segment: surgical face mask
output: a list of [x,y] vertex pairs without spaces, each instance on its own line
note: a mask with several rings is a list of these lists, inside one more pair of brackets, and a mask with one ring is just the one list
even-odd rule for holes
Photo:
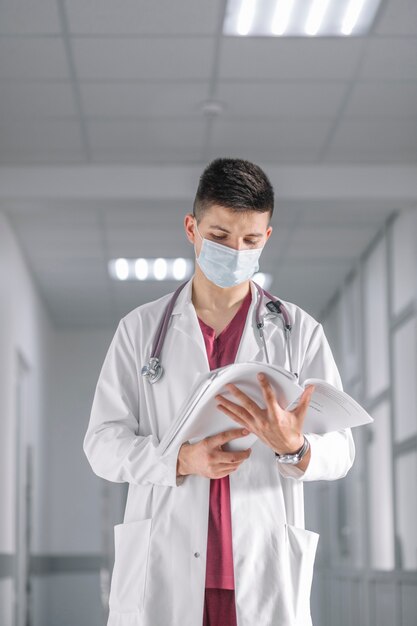
[[259,268],[258,260],[264,247],[254,249],[242,250],[237,250],[202,237],[195,221],[195,227],[202,241],[200,253],[196,259],[201,269],[208,279],[220,287],[229,287],[237,285],[251,278]]

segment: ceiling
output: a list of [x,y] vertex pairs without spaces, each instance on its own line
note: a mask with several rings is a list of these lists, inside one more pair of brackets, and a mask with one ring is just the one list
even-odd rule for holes
[[[4,0],[0,5],[0,183],[0,209],[8,215],[35,281],[55,324],[59,327],[113,326],[130,309],[174,289],[176,284],[114,284],[107,276],[107,259],[116,256],[190,256],[194,253],[184,234],[183,217],[190,210],[200,174],[208,161],[221,155],[247,158],[263,166],[275,186],[274,232],[261,258],[261,269],[274,273],[273,293],[295,302],[317,317],[389,214],[406,206],[417,206],[417,191],[414,186],[417,162],[417,3],[413,0],[383,0],[370,36],[346,38],[301,38],[229,37],[221,35],[225,0],[157,0],[36,0]],[[142,177],[150,166],[152,186],[144,175],[146,191],[137,185],[127,197],[122,182],[125,175]],[[79,191],[96,169],[100,168],[100,186]],[[357,168],[350,191],[345,188],[344,168]],[[320,178],[321,184],[312,189],[301,168]],[[389,194],[385,167],[399,188],[397,194]],[[179,189],[175,167],[187,184]],[[11,174],[18,183],[7,189]],[[371,184],[363,181],[372,169]],[[35,185],[31,171],[39,176]]]

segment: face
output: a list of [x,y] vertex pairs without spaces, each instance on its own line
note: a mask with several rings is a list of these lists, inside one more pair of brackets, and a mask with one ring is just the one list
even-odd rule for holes
[[228,208],[213,204],[206,212],[198,227],[199,234],[195,229],[196,219],[191,214],[187,214],[184,221],[187,237],[195,246],[196,255],[198,258],[202,244],[202,237],[237,250],[260,248],[264,246],[272,232],[272,226],[268,226],[269,212],[260,213],[255,211],[249,211],[245,213],[234,213]]

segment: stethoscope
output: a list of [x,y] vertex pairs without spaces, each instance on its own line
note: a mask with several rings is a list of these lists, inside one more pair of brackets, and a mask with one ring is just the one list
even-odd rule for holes
[[[264,320],[281,314],[283,321],[283,325],[291,372],[292,372],[292,363],[290,341],[290,336],[292,329],[289,313],[283,303],[258,285],[253,281],[258,291],[259,296],[256,308],[256,323],[260,336],[263,341],[267,362],[270,363],[267,347],[263,330],[264,326]],[[149,380],[147,381],[152,384],[158,381],[161,377],[164,370],[160,361],[160,356],[164,340],[166,336],[168,324],[173,308],[179,294],[188,281],[187,281],[177,288],[166,308],[157,330],[153,344],[151,355],[148,364],[143,366],[140,373]],[[260,310],[263,293],[271,300],[265,304],[271,313],[265,315],[260,320]],[[293,375],[298,378],[298,373],[293,372]]]

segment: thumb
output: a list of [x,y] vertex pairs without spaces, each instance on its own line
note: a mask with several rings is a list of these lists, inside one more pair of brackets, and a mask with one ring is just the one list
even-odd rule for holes
[[315,385],[310,385],[306,388],[305,388],[300,398],[300,400],[295,410],[294,411],[297,415],[300,413],[304,413],[307,409],[310,402],[311,397],[315,389]]

